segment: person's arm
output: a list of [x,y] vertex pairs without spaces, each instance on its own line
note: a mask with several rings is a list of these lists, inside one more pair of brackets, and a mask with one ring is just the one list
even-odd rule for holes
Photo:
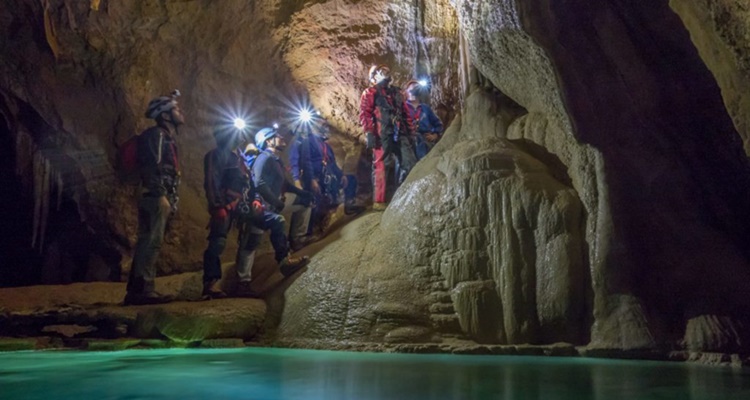
[[331,169],[331,171],[338,177],[339,181],[343,175],[343,173],[339,166],[337,165],[335,155],[333,150],[331,146],[326,142],[324,142],[323,145],[325,148],[325,153],[328,158],[326,166]]
[[224,197],[221,190],[221,181],[223,168],[216,149],[207,153],[204,158],[204,188],[208,202],[209,211],[221,208],[225,206]]
[[429,106],[423,104],[423,112],[426,112],[430,124],[432,128],[432,132],[441,135],[444,129],[442,122],[439,118]]
[[159,127],[152,127],[140,135],[138,142],[138,159],[139,167],[144,187],[154,194],[162,195],[166,195],[167,191],[161,179],[161,169],[163,136],[164,132]]
[[284,203],[276,196],[273,193],[264,178],[268,172],[265,175],[263,170],[273,166],[269,163],[275,162],[266,154],[261,153],[258,157],[253,165],[253,174],[256,191],[262,197],[264,201],[272,206],[275,210],[279,211],[284,208]]
[[301,176],[300,163],[300,159],[301,158],[300,152],[302,147],[296,137],[295,137],[290,146],[288,152],[289,156],[290,172],[294,181],[300,181]]
[[402,110],[403,120],[405,121],[407,132],[410,137],[415,137],[417,134],[419,121],[413,117],[417,114],[411,110],[408,101],[404,100],[399,95],[399,100],[401,104]]
[[366,147],[369,149],[380,148],[380,142],[375,124],[375,100],[376,88],[371,87],[363,91],[360,100],[360,110],[359,119],[365,135],[366,141]]
[[377,134],[375,127],[375,94],[376,92],[374,88],[367,88],[362,94],[360,100],[360,112],[359,117],[360,123],[365,133]]

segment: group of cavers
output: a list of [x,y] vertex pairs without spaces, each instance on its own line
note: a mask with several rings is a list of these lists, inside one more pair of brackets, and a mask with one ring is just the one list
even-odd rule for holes
[[[293,130],[288,147],[286,135],[274,127],[261,128],[252,138],[229,126],[216,126],[213,133],[216,146],[204,156],[204,187],[210,215],[208,245],[203,256],[203,298],[220,298],[228,296],[219,285],[222,276],[221,259],[230,229],[238,228],[238,247],[236,265],[239,282],[233,296],[257,298],[261,295],[251,287],[252,271],[256,251],[264,234],[268,232],[280,272],[287,278],[308,265],[309,257],[294,257],[294,252],[319,239],[313,229],[315,224],[340,205],[343,196],[344,212],[349,215],[361,213],[365,208],[356,204],[357,182],[354,175],[345,175],[336,162],[333,150],[328,142],[328,124],[323,120],[320,124],[304,124]],[[138,235],[124,301],[124,305],[158,304],[172,301],[173,297],[155,291],[155,263],[160,251],[168,221],[176,212],[180,169],[175,137],[185,119],[177,99],[179,91],[156,98],[149,103],[145,116],[156,123],[137,137],[137,162],[142,193],[138,201]],[[391,84],[391,73],[386,65],[376,65],[369,70],[369,87],[362,92],[359,119],[365,134],[367,147],[372,153],[373,210],[383,211],[387,204],[388,169],[393,171],[392,178],[396,186],[401,184],[417,161],[426,155],[442,135],[443,125],[430,107],[420,101],[420,83],[414,80],[408,82],[403,89]],[[286,151],[289,166],[285,165],[282,156]]]

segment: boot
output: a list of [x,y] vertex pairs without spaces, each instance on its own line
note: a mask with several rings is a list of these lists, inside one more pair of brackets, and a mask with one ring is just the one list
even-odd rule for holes
[[124,306],[135,305],[140,305],[161,304],[168,303],[174,300],[174,296],[168,295],[163,295],[153,291],[148,292],[128,292],[125,297],[123,303]]
[[237,297],[250,298],[261,298],[260,293],[254,291],[251,287],[250,281],[242,281],[238,283],[236,294]]
[[294,239],[290,241],[290,246],[293,252],[299,251],[301,249],[319,240],[321,238],[317,235],[306,235]]
[[294,257],[290,255],[281,261],[280,266],[280,272],[286,277],[292,276],[295,273],[306,266],[309,262],[309,256],[298,257]]
[[226,293],[222,291],[220,287],[219,280],[213,280],[208,282],[204,282],[202,295],[210,299],[218,299],[227,297]]
[[364,207],[356,205],[354,201],[346,201],[344,207],[344,213],[347,215],[354,215],[362,213],[365,209]]
[[373,210],[376,211],[384,211],[387,207],[387,203],[385,203],[375,202],[373,205]]

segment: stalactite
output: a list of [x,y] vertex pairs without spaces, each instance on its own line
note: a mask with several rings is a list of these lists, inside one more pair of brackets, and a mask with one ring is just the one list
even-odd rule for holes
[[429,54],[425,40],[424,25],[424,13],[425,5],[422,0],[415,0],[414,6],[415,10],[415,27],[414,32],[416,40],[417,50],[415,64],[414,77],[431,76],[431,64]]
[[56,193],[56,197],[54,205],[56,211],[61,208],[64,183],[63,176],[61,172],[57,170],[49,158],[45,156],[44,151],[40,150],[34,150],[31,159],[32,166],[31,167],[32,172],[30,177],[33,187],[33,214],[32,237],[31,244],[33,248],[38,248],[41,253],[43,251],[50,213],[50,207],[52,204],[52,193]]
[[44,8],[44,21],[45,35],[48,44],[56,59],[59,59],[61,52],[59,43],[57,39],[53,23],[50,16],[52,12],[50,9],[51,7],[49,3],[45,1]]
[[43,176],[42,160],[43,158],[40,151],[33,152],[32,163],[32,172],[34,207],[34,211],[32,231],[32,247],[36,246],[38,235],[39,233],[37,228],[41,217],[41,209],[42,205],[41,196],[43,179],[39,179]]
[[469,47],[462,30],[459,27],[459,57],[458,74],[460,86],[459,97],[460,105],[460,109],[464,109],[465,100],[468,95],[472,80],[471,76],[472,70],[471,58],[469,52]]
[[41,199],[42,206],[41,211],[39,245],[40,252],[43,250],[46,231],[49,214],[50,194],[50,187],[51,183],[50,176],[50,172],[51,168],[49,159],[45,158],[43,160],[43,177]]

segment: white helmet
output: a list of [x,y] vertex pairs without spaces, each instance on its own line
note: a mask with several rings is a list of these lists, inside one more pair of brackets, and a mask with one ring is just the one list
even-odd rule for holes
[[177,106],[177,102],[176,98],[180,96],[179,90],[175,90],[168,96],[162,96],[155,98],[149,102],[147,109],[145,113],[146,118],[155,119],[159,117],[162,113],[169,112]]
[[375,85],[379,83],[384,80],[391,78],[390,70],[387,65],[382,64],[380,65],[373,65],[370,69],[368,75],[371,84]]

